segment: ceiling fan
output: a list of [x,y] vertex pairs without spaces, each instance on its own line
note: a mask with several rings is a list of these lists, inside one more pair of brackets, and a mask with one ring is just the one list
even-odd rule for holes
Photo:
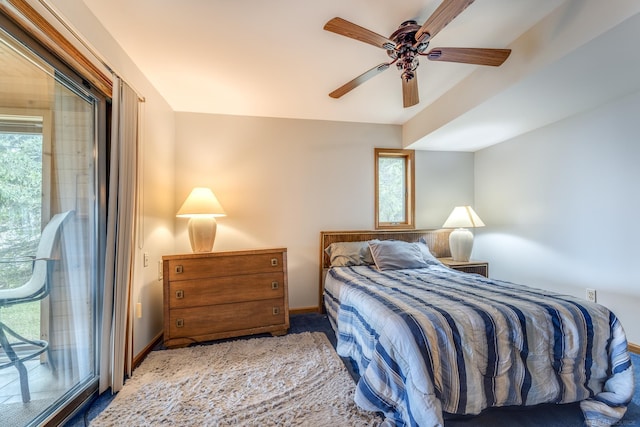
[[360,26],[338,17],[331,19],[325,24],[324,29],[328,31],[364,42],[386,50],[391,61],[378,65],[343,85],[328,95],[333,98],[339,98],[371,78],[381,73],[395,63],[398,69],[402,71],[403,104],[405,108],[413,106],[419,103],[419,97],[416,74],[416,70],[419,64],[418,57],[425,56],[430,60],[494,66],[499,66],[509,57],[511,49],[467,48],[457,48],[449,47],[435,48],[425,53],[431,39],[475,0],[444,0],[421,27],[414,19],[403,22],[396,31],[387,38]]

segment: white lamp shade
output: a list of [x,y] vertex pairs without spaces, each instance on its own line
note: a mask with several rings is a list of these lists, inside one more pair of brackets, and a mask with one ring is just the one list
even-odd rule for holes
[[456,228],[450,233],[449,240],[451,254],[454,261],[461,261],[465,262],[469,261],[473,246],[473,233],[465,228],[470,228],[481,227],[485,225],[475,212],[470,206],[457,206],[452,212],[444,223],[443,228]]
[[226,215],[218,200],[210,189],[201,187],[196,187],[191,192],[180,208],[176,216],[189,218],[188,230],[191,247],[193,252],[211,252],[213,247],[216,233],[217,225],[215,218]]
[[195,187],[191,192],[178,211],[176,217],[185,217],[204,216],[215,217],[226,216],[224,210],[214,194],[209,188],[199,187]]
[[459,206],[455,207],[445,222],[442,228],[472,228],[486,226],[470,206]]

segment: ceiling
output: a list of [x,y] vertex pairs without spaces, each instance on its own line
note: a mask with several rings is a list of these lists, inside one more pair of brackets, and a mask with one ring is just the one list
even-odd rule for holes
[[[135,0],[83,0],[175,111],[306,119],[346,121],[403,125],[403,146],[418,149],[474,151],[602,103],[613,96],[640,90],[640,55],[632,42],[640,38],[640,25],[626,25],[626,30],[611,33],[640,12],[640,2],[629,0],[606,2],[595,0],[477,0],[431,40],[430,47],[467,47],[512,48],[512,55],[500,68],[422,60],[417,72],[421,103],[411,108],[403,108],[400,72],[392,67],[338,99],[329,98],[328,93],[371,68],[388,60],[385,50],[323,30],[324,24],[336,15],[387,37],[405,20],[416,19],[421,24],[438,6],[441,0],[405,0],[401,2],[377,0],[326,0],[314,2],[295,0]],[[609,72],[620,67],[635,67],[636,73],[610,79]],[[611,47],[622,46],[621,57],[606,54]],[[606,88],[588,97],[582,95],[603,83]]]

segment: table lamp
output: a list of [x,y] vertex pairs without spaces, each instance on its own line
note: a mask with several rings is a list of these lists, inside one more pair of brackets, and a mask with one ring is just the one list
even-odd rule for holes
[[469,261],[473,245],[473,234],[468,228],[481,227],[485,225],[482,221],[470,206],[457,206],[451,213],[445,222],[442,228],[454,228],[449,237],[449,241],[451,254],[454,261]]
[[194,253],[201,252],[211,252],[213,247],[216,233],[217,223],[215,217],[226,216],[225,212],[214,194],[209,188],[199,187],[195,187],[191,192],[175,216],[180,217],[189,218],[188,229],[191,248]]

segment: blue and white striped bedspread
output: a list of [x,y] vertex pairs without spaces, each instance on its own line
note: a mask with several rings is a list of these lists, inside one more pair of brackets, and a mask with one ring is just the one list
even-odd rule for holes
[[396,425],[443,426],[443,411],[452,414],[477,414],[487,407],[580,402],[586,425],[601,426],[613,424],[623,416],[633,395],[634,379],[625,334],[617,318],[605,307],[576,298],[455,271],[439,266],[426,269],[379,271],[366,266],[330,268],[325,283],[325,305],[338,339],[337,352],[344,357],[350,357],[357,363],[361,377],[356,390],[356,403],[363,409],[384,412],[388,421]]

